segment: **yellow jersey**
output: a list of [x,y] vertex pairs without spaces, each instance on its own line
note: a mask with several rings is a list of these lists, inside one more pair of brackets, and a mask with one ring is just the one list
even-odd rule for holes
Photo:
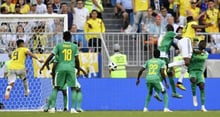
[[134,0],[134,10],[139,11],[146,11],[149,7],[149,0]]
[[5,7],[8,11],[8,12],[13,13],[15,12],[15,4],[12,4],[12,3],[9,5],[8,5],[5,3],[1,5],[1,7]]
[[11,62],[9,66],[9,70],[21,70],[25,68],[26,54],[29,50],[29,49],[24,47],[20,47],[16,49],[12,52],[11,57]]
[[[90,18],[92,19],[89,19],[86,21],[84,29],[85,33],[101,33],[105,32],[105,28],[104,24],[102,20],[98,18],[94,19]],[[86,37],[87,41],[92,38],[100,38],[100,35],[98,34],[99,35],[95,34],[87,34]]]
[[21,6],[20,12],[21,14],[25,14],[29,13],[30,9],[30,6],[28,4],[24,4],[26,5]]
[[184,26],[182,34],[183,39],[184,38],[190,38],[191,41],[193,41],[196,35],[196,31],[195,30],[192,26],[193,25],[197,25],[198,23],[194,21],[192,21],[188,23]]
[[206,31],[206,32],[210,33],[211,32],[219,32],[218,25],[218,19],[219,15],[218,17],[219,11],[218,9],[212,9],[214,10],[208,9],[206,12],[206,14],[205,19],[204,17],[206,23],[208,24],[209,23],[213,24],[205,29]]
[[[193,16],[194,19],[195,19],[199,16],[200,12],[200,10],[197,6],[195,9],[191,8],[188,10],[192,13],[188,16]],[[195,20],[197,22],[198,24],[198,20]]]
[[186,10],[190,8],[191,4],[190,3],[191,0],[177,0],[176,3],[178,6],[179,4],[179,15],[182,16],[187,16]]

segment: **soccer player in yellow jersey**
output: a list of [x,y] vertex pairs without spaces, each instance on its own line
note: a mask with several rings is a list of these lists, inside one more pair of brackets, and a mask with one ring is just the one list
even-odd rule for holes
[[8,85],[5,92],[5,98],[6,100],[9,99],[11,89],[13,88],[17,76],[23,80],[23,83],[25,91],[25,96],[29,96],[28,95],[30,91],[28,87],[28,82],[26,76],[25,62],[26,60],[27,55],[28,55],[34,58],[40,62],[41,62],[42,64],[43,60],[39,60],[36,55],[29,51],[29,49],[23,46],[25,45],[23,40],[18,40],[16,41],[17,47],[12,53],[11,56],[11,61],[8,67]]
[[[193,52],[192,43],[196,36],[196,32],[195,29],[204,28],[210,25],[199,25],[193,20],[193,16],[188,16],[187,19],[187,23],[185,27],[183,28],[182,37],[178,42],[178,46],[180,53],[183,58],[183,60],[181,61],[174,62],[169,64],[168,66],[170,67],[179,66],[185,65],[186,68],[186,70],[189,65],[191,57]],[[183,87],[182,83],[178,82],[177,87],[181,89],[183,89]]]

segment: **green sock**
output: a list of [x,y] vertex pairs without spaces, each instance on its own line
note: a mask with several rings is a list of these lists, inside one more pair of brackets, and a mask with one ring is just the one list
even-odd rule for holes
[[82,100],[82,92],[80,91],[78,92],[77,93],[77,109],[80,109],[81,108]]
[[204,89],[202,90],[200,90],[200,95],[201,101],[201,105],[204,105],[205,103],[205,93]]
[[176,93],[176,89],[175,84],[173,77],[169,77],[169,82],[171,86],[172,92],[172,93]]
[[151,96],[153,95],[148,95],[146,98],[145,107],[148,108],[149,103],[151,99]]
[[66,91],[68,90],[63,90],[65,91],[65,95],[63,92],[63,98],[64,108],[68,109],[67,108],[67,95]]
[[164,107],[167,108],[168,108],[168,97],[167,93],[164,93]]
[[46,108],[49,109],[50,109],[52,101],[51,97],[52,99],[52,94],[51,94],[48,99],[47,101]]
[[58,90],[57,88],[53,88],[51,96],[51,107],[54,108],[55,108],[57,96]]
[[196,96],[196,84],[192,83],[191,85],[192,93],[193,96]]
[[77,93],[74,89],[72,92],[72,108],[74,108],[77,100]]

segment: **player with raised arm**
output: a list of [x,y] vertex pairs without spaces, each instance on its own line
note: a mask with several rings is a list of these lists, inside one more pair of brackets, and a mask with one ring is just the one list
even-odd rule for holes
[[44,64],[41,68],[41,72],[44,68],[55,55],[57,58],[57,63],[55,71],[55,78],[54,82],[55,86],[53,88],[51,96],[52,103],[52,107],[49,111],[49,112],[54,113],[55,111],[55,106],[58,90],[66,84],[67,84],[68,87],[71,87],[72,91],[72,104],[71,113],[79,113],[73,108],[73,104],[74,106],[76,102],[76,85],[75,70],[75,66],[78,70],[79,66],[79,60],[78,55],[79,51],[78,50],[78,46],[75,44],[71,43],[71,33],[68,31],[67,31],[63,33],[63,36],[64,42],[57,44],[54,48],[52,52],[49,56]]
[[166,65],[164,61],[159,58],[160,56],[160,52],[159,50],[155,50],[154,53],[154,58],[151,59],[145,62],[144,66],[139,70],[137,79],[136,84],[137,85],[139,85],[140,81],[140,78],[144,70],[147,69],[148,71],[146,76],[147,86],[148,94],[146,98],[146,101],[145,106],[143,111],[146,112],[148,111],[148,107],[150,100],[151,97],[153,93],[153,90],[156,90],[156,92],[160,93],[161,91],[164,96],[164,112],[172,112],[172,111],[168,109],[168,96],[164,87],[164,86],[161,81],[161,77],[163,79],[167,88],[168,88],[168,85],[166,81],[166,73],[165,68],[166,70]]
[[[174,39],[176,35],[176,33],[174,31],[174,27],[170,24],[169,23],[166,27],[166,31],[167,31],[164,36],[163,36],[161,41],[158,42],[160,42],[158,46],[158,48],[160,51],[160,58],[165,61],[166,65],[168,66],[168,65],[170,61],[168,56],[169,50],[170,52],[170,47],[173,46],[177,51],[178,49],[178,48],[176,44],[174,43]],[[174,74],[172,68],[168,68],[167,73],[171,87],[172,91],[172,96],[178,98],[182,98],[182,95],[178,94],[176,91],[175,83],[173,78]],[[159,99],[157,95],[157,94],[155,95],[156,99]]]
[[[193,16],[188,16],[187,19],[187,23],[185,27],[183,28],[182,37],[178,42],[178,47],[180,51],[180,53],[183,58],[183,60],[181,61],[173,62],[168,65],[168,67],[180,66],[185,65],[186,69],[189,66],[191,57],[193,52],[192,43],[194,40],[196,36],[196,30],[194,29],[200,29],[208,27],[211,24],[202,25],[198,25],[196,21],[194,21]],[[178,82],[177,85],[177,87],[184,87],[182,83],[180,82]]]
[[25,91],[24,94],[26,96],[28,96],[30,92],[28,85],[28,81],[26,76],[26,72],[25,63],[27,55],[28,55],[34,58],[40,62],[41,62],[42,64],[43,60],[39,60],[37,56],[31,52],[30,52],[28,48],[25,47],[25,44],[23,40],[18,40],[16,41],[17,47],[12,53],[11,56],[11,61],[9,65],[8,66],[8,85],[5,92],[5,98],[6,100],[9,99],[10,95],[10,93],[13,87],[16,80],[17,76],[21,79],[23,80],[24,90]]
[[191,86],[193,98],[193,104],[194,106],[198,106],[198,104],[196,94],[196,86],[198,86],[200,90],[201,107],[201,111],[205,112],[207,111],[205,107],[205,81],[203,73],[204,73],[205,63],[208,57],[208,52],[205,51],[206,45],[206,43],[203,39],[199,44],[199,49],[194,51],[192,56],[190,62],[188,69],[190,76]]

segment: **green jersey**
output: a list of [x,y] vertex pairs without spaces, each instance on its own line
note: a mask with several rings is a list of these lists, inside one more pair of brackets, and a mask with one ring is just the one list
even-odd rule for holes
[[205,51],[202,53],[196,53],[194,52],[191,58],[189,68],[188,67],[189,72],[192,71],[204,71],[205,63],[208,57],[208,53]]
[[55,46],[55,48],[53,50],[54,55],[55,53],[56,59],[58,63],[56,67],[56,72],[61,71],[74,71],[75,69],[75,55],[76,57],[79,53],[78,48],[78,46],[70,42],[62,42]]
[[162,42],[161,40],[159,47],[157,48],[161,51],[168,53],[169,50],[173,42],[174,38],[176,34],[172,31],[168,31],[168,33],[167,31],[163,37]]
[[161,81],[161,69],[166,67],[165,62],[162,60],[158,58],[153,58],[145,62],[145,65],[143,67],[147,69],[148,69],[148,74],[147,72],[146,78],[147,82],[150,82]]

